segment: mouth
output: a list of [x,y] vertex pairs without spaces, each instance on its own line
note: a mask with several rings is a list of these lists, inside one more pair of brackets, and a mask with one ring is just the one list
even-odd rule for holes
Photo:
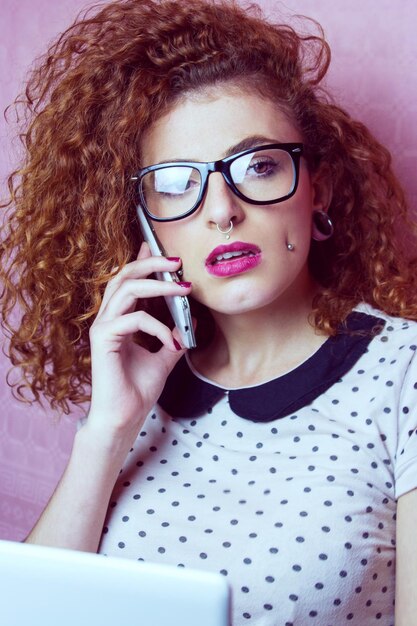
[[231,259],[240,258],[244,256],[254,256],[261,253],[259,247],[253,244],[240,242],[235,242],[228,245],[222,245],[215,248],[208,256],[205,262],[206,266],[210,265],[214,265]]
[[231,244],[218,246],[209,254],[205,262],[205,265],[208,272],[216,276],[229,276],[247,271],[257,266],[261,260],[261,251],[259,247],[254,244],[241,242],[235,242]]

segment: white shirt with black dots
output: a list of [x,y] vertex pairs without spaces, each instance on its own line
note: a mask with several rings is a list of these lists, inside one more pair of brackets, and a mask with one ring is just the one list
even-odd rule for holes
[[391,317],[364,305],[358,310],[385,319],[385,326],[349,372],[306,407],[272,422],[256,423],[238,416],[230,409],[227,392],[199,418],[172,418],[157,405],[147,420],[126,461],[112,497],[99,550],[103,554],[219,572],[227,577],[233,589],[233,625],[250,624],[257,626],[343,626],[394,626],[396,498],[417,486],[417,323]]

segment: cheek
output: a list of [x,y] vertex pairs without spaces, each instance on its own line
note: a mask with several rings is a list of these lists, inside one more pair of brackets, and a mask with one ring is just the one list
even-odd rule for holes
[[177,244],[178,238],[176,235],[176,230],[175,223],[160,223],[154,222],[153,225],[155,231],[158,239],[160,242],[167,256],[181,256],[179,253]]
[[196,242],[196,238],[189,232],[185,235],[184,229],[178,228],[174,222],[170,224],[158,224],[159,228],[155,230],[160,241],[167,256],[181,258],[182,262],[182,274],[180,274],[181,280],[185,280],[193,282],[195,289],[199,281],[199,271],[201,275],[201,259],[198,254],[201,253],[201,247]]
[[312,213],[308,206],[308,209],[304,209],[295,214],[293,218],[288,225],[288,233],[296,236],[301,239],[309,242],[311,238],[312,220]]
[[188,219],[184,219],[176,222],[156,223],[153,224],[156,234],[168,256],[177,256],[183,259],[190,258],[198,245],[196,241],[201,235],[200,229],[195,227],[195,225],[190,223]]
[[303,247],[310,246],[312,222],[312,213],[311,208],[308,203],[304,204],[297,202],[290,206],[285,207],[285,212],[275,215],[274,226],[270,222],[271,230],[271,234],[275,233],[275,237],[278,243],[285,244],[290,243],[297,244],[297,246],[303,245]]

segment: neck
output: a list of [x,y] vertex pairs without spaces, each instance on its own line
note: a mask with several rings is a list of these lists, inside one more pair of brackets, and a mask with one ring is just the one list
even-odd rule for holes
[[309,319],[312,309],[312,300],[318,288],[309,278],[300,298],[300,292],[294,293],[285,292],[285,296],[264,307],[243,313],[228,315],[216,312],[212,312],[218,330],[211,344],[206,349],[192,353],[192,364],[206,377],[220,384],[232,387],[236,387],[260,383],[283,374],[303,362],[323,344],[327,337],[316,332]]

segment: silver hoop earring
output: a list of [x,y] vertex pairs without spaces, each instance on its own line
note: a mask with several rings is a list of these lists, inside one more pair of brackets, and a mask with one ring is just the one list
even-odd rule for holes
[[313,221],[312,232],[312,238],[316,241],[324,241],[328,239],[333,235],[334,231],[334,227],[332,222],[328,214],[324,211],[314,211],[312,217]]
[[216,227],[219,233],[223,234],[227,240],[230,239],[230,232],[231,232],[233,228],[233,223],[231,219],[229,222],[229,226],[226,230],[222,230],[219,225],[219,224],[216,223]]

